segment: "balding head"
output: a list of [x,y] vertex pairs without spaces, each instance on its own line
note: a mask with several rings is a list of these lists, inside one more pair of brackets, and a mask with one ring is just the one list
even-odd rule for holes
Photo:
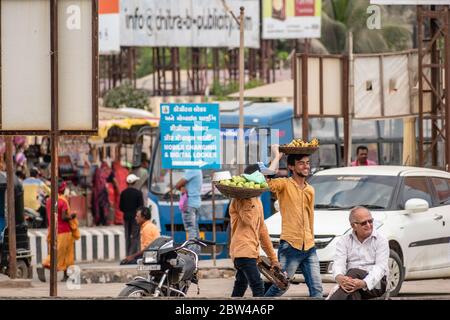
[[372,234],[373,230],[373,220],[372,216],[370,212],[367,208],[361,206],[357,206],[350,211],[349,218],[350,223],[353,230],[361,242]]
[[362,206],[357,206],[353,208],[352,208],[349,215],[349,222],[352,223],[356,221],[356,215],[360,212],[364,212],[369,214],[370,216],[370,211],[366,208]]

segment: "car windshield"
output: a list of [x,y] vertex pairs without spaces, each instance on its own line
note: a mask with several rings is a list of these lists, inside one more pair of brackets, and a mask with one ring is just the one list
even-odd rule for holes
[[344,175],[329,175],[325,176],[312,176],[309,181],[315,190],[315,209],[322,209],[334,210],[345,209],[349,209],[355,206],[364,206],[370,209],[386,209],[390,203],[396,183],[397,177],[393,176],[362,176],[356,175],[352,176]]

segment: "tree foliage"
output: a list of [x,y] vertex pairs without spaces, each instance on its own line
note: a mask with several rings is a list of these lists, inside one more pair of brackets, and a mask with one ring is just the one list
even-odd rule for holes
[[381,14],[381,29],[370,30],[367,26],[367,20],[371,14],[366,11],[370,5],[369,0],[323,0],[322,23],[322,28],[321,41],[330,53],[345,53],[348,49],[348,32],[353,32],[353,45],[355,53],[374,53],[403,50],[407,49],[412,47],[412,27],[410,23],[410,9],[406,10],[403,14],[399,15],[398,12],[384,6],[380,6]]
[[111,108],[120,108],[125,107],[129,108],[146,109],[149,104],[148,95],[146,91],[142,89],[137,89],[133,87],[129,82],[108,91],[105,96],[104,101],[105,106]]

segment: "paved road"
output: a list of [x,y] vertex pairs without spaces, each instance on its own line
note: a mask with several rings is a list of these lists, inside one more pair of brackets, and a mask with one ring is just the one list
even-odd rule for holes
[[[402,288],[401,295],[397,298],[416,299],[450,299],[450,279],[437,279],[435,280],[415,281],[405,282]],[[62,297],[116,297],[125,285],[117,283],[107,284],[84,284],[78,289],[69,289],[65,283],[58,283],[58,295]],[[228,298],[233,288],[233,279],[202,279],[200,283],[200,294],[197,296],[197,288],[194,284],[190,289],[188,297],[218,298]],[[49,293],[49,288],[48,284],[33,280],[31,288],[0,288],[0,297],[48,297]],[[286,296],[289,297],[308,297],[308,292],[304,283],[297,285],[292,285]],[[326,295],[333,286],[333,284],[325,283],[324,289]],[[250,297],[251,295],[248,289],[246,296]]]

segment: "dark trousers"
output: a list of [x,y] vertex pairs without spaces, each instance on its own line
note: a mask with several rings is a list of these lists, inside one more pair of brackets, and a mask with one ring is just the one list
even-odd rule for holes
[[[350,293],[345,292],[341,287],[328,299],[330,300],[364,300],[376,298],[381,296],[385,293],[386,289],[387,282],[386,280],[386,276],[381,279],[381,289],[365,290],[361,289],[354,292]],[[357,268],[348,270],[346,275],[354,279],[363,279],[367,276],[367,272],[363,270]]]
[[135,220],[136,219],[132,219],[130,220],[124,220],[125,236],[126,246],[125,244],[126,256],[128,256],[137,252],[140,251],[140,227]]
[[233,291],[231,297],[243,297],[248,286],[250,286],[252,291],[253,297],[264,297],[264,284],[261,278],[259,270],[257,266],[257,262],[256,258],[234,258],[234,265],[237,271]]

